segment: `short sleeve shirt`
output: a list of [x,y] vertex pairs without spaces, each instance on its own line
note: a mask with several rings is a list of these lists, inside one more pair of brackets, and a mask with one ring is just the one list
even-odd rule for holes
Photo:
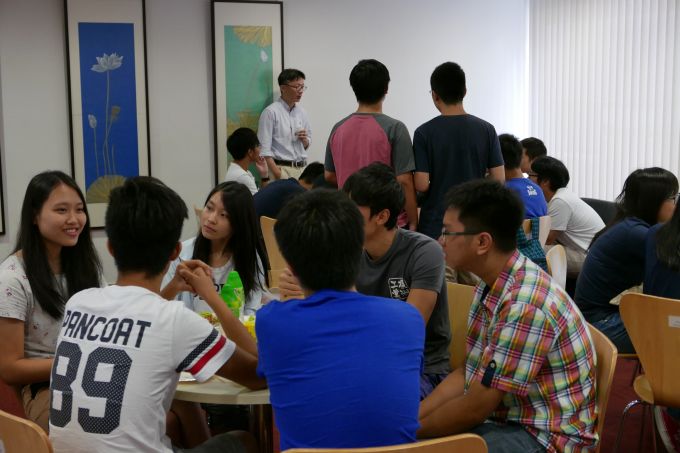
[[473,381],[506,392],[501,403],[492,414],[491,418],[498,421],[519,423],[549,452],[576,451],[590,451],[598,441],[595,431],[596,410],[595,387],[596,355],[585,320],[567,294],[544,272],[535,264],[515,251],[491,288],[482,282],[477,286],[469,317],[466,344],[465,386],[467,390]]
[[171,453],[172,449],[165,431],[166,414],[170,407],[181,371],[189,372],[200,382],[209,379],[233,354],[235,345],[217,332],[206,320],[186,309],[181,302],[167,300],[139,286],[112,286],[81,291],[67,301],[64,319],[59,336],[51,378],[50,437],[56,451],[83,452],[134,452],[142,450]]
[[468,181],[484,177],[488,169],[504,165],[498,138],[493,125],[473,115],[443,115],[436,117],[417,128],[414,134],[413,144],[415,156],[415,171],[429,174],[430,186],[423,198],[418,227],[419,231],[435,239],[440,235],[445,208],[444,198],[450,188]]
[[245,185],[250,191],[252,195],[258,192],[258,189],[256,185],[254,176],[250,172],[245,170],[240,166],[233,161],[229,166],[227,172],[225,176],[225,181],[234,181]]
[[263,307],[258,314],[256,325],[259,355],[258,374],[266,378],[270,389],[272,405],[281,437],[281,451],[293,448],[350,448],[392,445],[413,442],[418,425],[419,388],[424,330],[422,317],[414,307],[379,297],[367,296],[355,292],[322,290],[303,300],[273,301]]
[[424,372],[430,374],[440,374],[449,372],[450,368],[449,346],[451,338],[446,286],[444,256],[441,248],[437,242],[419,233],[397,228],[393,243],[384,256],[374,260],[363,250],[359,274],[356,281],[356,289],[364,294],[406,301],[412,289],[424,289],[438,293],[435,306],[426,327],[425,348],[425,363]]
[[551,218],[551,230],[560,231],[557,241],[567,247],[585,253],[588,249],[595,234],[605,227],[604,223],[596,211],[575,194],[566,188],[560,188],[556,192],[548,204],[548,213]]
[[514,178],[506,181],[506,186],[516,192],[520,197],[523,203],[525,210],[525,218],[529,219],[548,215],[547,214],[547,205],[541,188],[528,178]]
[[[24,353],[26,358],[49,358],[53,357],[60,326],[61,326],[61,318],[55,319],[45,312],[34,297],[26,275],[23,260],[15,255],[10,255],[0,266],[0,317],[16,319],[24,322]],[[67,297],[66,290],[66,279],[62,276],[57,276],[63,297]]]
[[336,124],[332,130],[326,147],[325,164],[325,169],[336,174],[338,187],[342,187],[349,176],[356,171],[369,165],[374,162],[381,162],[392,167],[397,175],[412,171],[415,167],[411,138],[406,127],[403,123],[384,114],[358,113],[353,113]]

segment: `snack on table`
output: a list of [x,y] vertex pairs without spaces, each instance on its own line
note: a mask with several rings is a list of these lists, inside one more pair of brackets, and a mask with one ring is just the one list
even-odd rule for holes
[[213,325],[215,325],[219,324],[219,320],[215,314],[211,312],[205,311],[200,313],[200,317],[201,316],[207,320]]

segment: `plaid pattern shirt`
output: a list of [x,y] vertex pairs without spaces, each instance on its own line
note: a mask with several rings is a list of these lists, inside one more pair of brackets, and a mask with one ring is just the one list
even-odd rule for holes
[[544,271],[516,250],[491,288],[482,282],[477,286],[469,317],[466,344],[467,355],[465,384],[466,390],[473,381],[481,381],[483,385],[506,392],[502,401],[490,418],[495,421],[521,424],[548,452],[577,452],[593,450],[598,441],[595,431],[596,410],[595,387],[595,351],[584,318],[568,295]]

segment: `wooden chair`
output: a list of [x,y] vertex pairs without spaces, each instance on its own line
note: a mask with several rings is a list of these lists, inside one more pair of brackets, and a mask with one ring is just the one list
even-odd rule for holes
[[467,323],[468,317],[474,294],[474,286],[464,285],[456,283],[447,282],[447,294],[451,335],[451,342],[449,346],[451,368],[454,369],[463,366],[465,362],[466,345]]
[[29,420],[18,417],[0,410],[0,446],[4,445],[3,453],[23,453],[27,452],[36,453],[52,453],[53,449],[47,434],[36,424]]
[[[652,420],[653,432],[656,433],[656,424],[653,410],[656,405],[671,407],[680,407],[680,386],[677,379],[680,374],[680,363],[678,359],[680,340],[680,300],[664,298],[630,292],[622,297],[620,305],[621,317],[641,363],[644,374],[637,376],[632,386],[639,399],[627,404],[620,423],[616,446],[618,450],[623,425],[629,409],[640,403],[652,407]],[[653,436],[655,452],[656,450],[656,436]]]
[[548,271],[558,285],[559,284],[564,289],[566,289],[567,269],[567,262],[566,251],[562,245],[557,244],[552,246],[546,254],[546,259],[548,267]]
[[[544,247],[546,243],[549,232],[550,232],[551,222],[550,216],[547,215],[539,217],[539,240],[540,244]],[[531,219],[524,219],[522,226],[524,231],[528,237],[531,233]]]
[[453,452],[476,453],[487,453],[487,447],[483,438],[477,435],[468,433],[422,441],[414,443],[382,447],[343,449],[289,449],[283,453],[393,453],[449,453]]
[[264,216],[260,216],[260,222],[262,231],[269,262],[269,270],[280,270],[288,267],[288,265],[280,252],[274,233],[274,226],[276,222],[276,219]]
[[596,372],[596,381],[597,389],[596,402],[598,410],[598,415],[596,423],[596,431],[600,440],[596,449],[596,452],[600,450],[604,421],[612,383],[615,371],[617,359],[617,350],[614,344],[601,332],[590,324],[588,324],[589,331],[592,339],[596,354],[597,359]]

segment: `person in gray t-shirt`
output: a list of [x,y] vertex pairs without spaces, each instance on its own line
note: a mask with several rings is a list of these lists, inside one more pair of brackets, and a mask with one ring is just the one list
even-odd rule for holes
[[[426,334],[424,348],[424,365],[420,389],[422,398],[428,395],[446,376],[450,370],[448,349],[451,338],[445,281],[445,266],[442,248],[436,241],[422,234],[395,227],[396,220],[404,200],[404,195],[392,169],[383,163],[374,163],[359,170],[348,178],[343,189],[356,204],[364,217],[365,227],[364,250],[356,283],[357,290],[365,294],[403,300],[418,309],[426,324]],[[282,276],[281,296],[293,295],[292,274],[285,272]]]

